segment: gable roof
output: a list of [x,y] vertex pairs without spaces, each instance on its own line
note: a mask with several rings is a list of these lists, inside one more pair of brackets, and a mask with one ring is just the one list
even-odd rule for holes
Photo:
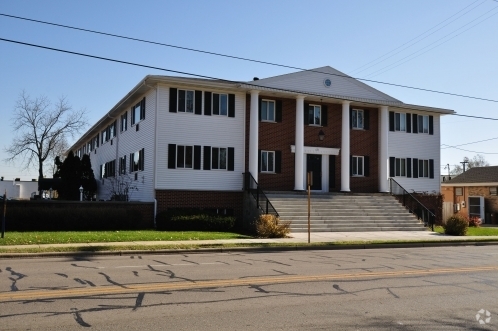
[[448,186],[452,186],[455,184],[477,184],[477,186],[485,184],[494,183],[494,184],[498,183],[498,166],[490,166],[486,167],[474,167],[444,183],[441,185]]

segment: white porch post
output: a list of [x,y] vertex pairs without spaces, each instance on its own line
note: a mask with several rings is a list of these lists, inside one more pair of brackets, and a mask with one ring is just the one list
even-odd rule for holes
[[304,96],[296,96],[296,127],[295,150],[295,185],[294,190],[298,190],[300,191],[305,189],[304,184],[304,125]]
[[350,118],[350,101],[342,101],[342,127],[341,150],[341,192],[350,192]]
[[387,106],[381,106],[379,112],[379,192],[389,192],[388,181],[389,176],[388,161],[389,163],[388,154],[388,143],[389,121],[389,115]]
[[258,181],[258,157],[259,125],[259,113],[258,115],[259,107],[259,102],[258,98],[259,94],[259,91],[253,90],[251,91],[250,108],[250,119],[249,142],[249,171],[256,181]]

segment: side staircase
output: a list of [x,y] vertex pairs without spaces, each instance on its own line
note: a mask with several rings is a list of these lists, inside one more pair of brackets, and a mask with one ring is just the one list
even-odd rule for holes
[[[311,232],[317,232],[390,231],[426,231],[424,224],[420,221],[392,196],[388,194],[352,194],[330,193],[311,193]],[[278,213],[282,221],[291,221],[291,232],[308,232],[308,197],[306,193],[286,192],[267,192],[266,196]]]

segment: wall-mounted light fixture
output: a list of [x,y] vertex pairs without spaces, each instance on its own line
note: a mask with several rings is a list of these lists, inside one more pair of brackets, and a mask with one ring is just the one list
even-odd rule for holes
[[325,132],[324,134],[323,130],[320,130],[319,134],[318,135],[320,141],[323,141],[325,137]]

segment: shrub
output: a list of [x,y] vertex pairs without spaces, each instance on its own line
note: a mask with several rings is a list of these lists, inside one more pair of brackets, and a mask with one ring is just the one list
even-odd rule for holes
[[290,231],[290,222],[281,222],[277,216],[269,214],[264,214],[259,216],[258,220],[256,222],[256,231],[258,236],[264,238],[286,238]]
[[483,223],[482,222],[481,218],[474,216],[469,218],[469,226],[474,227],[481,227],[479,226]]
[[444,226],[445,234],[451,235],[464,236],[466,235],[468,229],[469,223],[468,218],[464,216],[456,214],[457,215],[450,216],[447,220],[446,224]]
[[156,217],[156,226],[158,230],[189,231],[228,231],[233,229],[235,224],[235,217],[213,214],[199,210],[184,209],[186,210],[169,210],[158,213]]

